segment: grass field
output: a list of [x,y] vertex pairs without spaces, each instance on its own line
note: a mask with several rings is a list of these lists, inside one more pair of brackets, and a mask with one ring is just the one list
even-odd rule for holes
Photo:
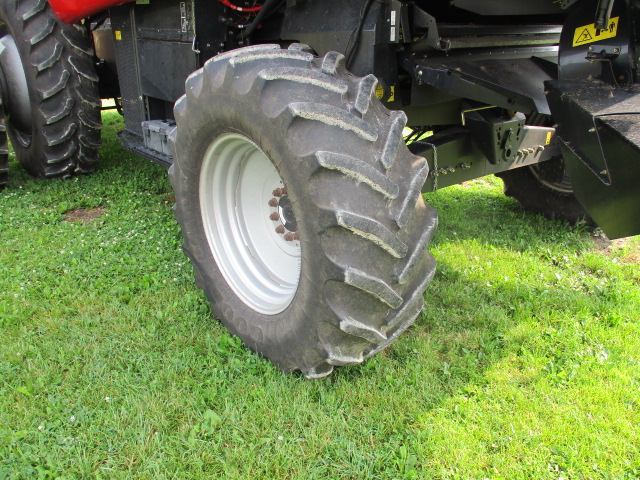
[[640,471],[640,239],[611,242],[589,231],[521,212],[514,201],[503,196],[499,180],[491,177],[428,195],[426,199],[440,210],[441,226],[431,247],[440,268],[426,295],[426,308],[410,331],[386,351],[360,366],[337,369],[332,376],[315,382],[284,373],[248,351],[213,318],[180,247],[182,237],[172,215],[172,193],[163,168],[123,151],[114,134],[122,125],[117,113],[105,114],[105,139],[100,170],[92,176],[47,182],[31,179],[13,161],[9,186],[0,195],[0,478],[286,479],[639,479]]

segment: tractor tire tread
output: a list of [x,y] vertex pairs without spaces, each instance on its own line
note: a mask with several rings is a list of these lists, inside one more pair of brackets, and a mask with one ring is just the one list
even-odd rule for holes
[[32,175],[42,178],[71,176],[75,173],[87,173],[95,170],[100,144],[100,133],[102,127],[100,101],[98,90],[98,77],[95,72],[93,50],[86,28],[65,24],[58,20],[46,0],[8,0],[3,2],[1,23],[5,23],[16,40],[29,86],[32,115],[30,139],[28,143],[17,141],[21,137],[9,122],[8,129],[18,160]]
[[[404,145],[402,134],[407,118],[403,112],[389,112],[375,97],[376,77],[356,78],[346,71],[343,55],[332,51],[321,58],[313,57],[303,46],[295,44],[285,50],[272,45],[249,47],[214,57],[186,80],[186,94],[175,105],[176,128],[169,137],[175,160],[169,172],[176,196],[175,214],[184,234],[183,249],[194,265],[198,285],[206,292],[216,316],[249,347],[268,358],[285,370],[299,370],[308,378],[320,378],[331,373],[334,366],[355,365],[386,347],[414,322],[424,306],[423,293],[435,273],[435,259],[425,250],[437,224],[436,212],[424,203],[420,190],[429,172],[425,159],[412,155]],[[243,105],[263,105],[250,121],[278,125],[283,139],[293,183],[303,189],[299,202],[318,237],[312,252],[305,250],[314,263],[308,268],[319,272],[315,283],[320,291],[314,293],[315,311],[291,305],[310,321],[304,339],[296,337],[297,343],[271,348],[269,342],[279,343],[278,334],[262,343],[257,340],[269,336],[271,328],[241,314],[243,306],[234,307],[207,267],[209,255],[202,243],[202,236],[192,234],[199,221],[190,194],[195,185],[192,177],[199,167],[190,149],[198,130],[212,121],[206,106],[229,94]]]

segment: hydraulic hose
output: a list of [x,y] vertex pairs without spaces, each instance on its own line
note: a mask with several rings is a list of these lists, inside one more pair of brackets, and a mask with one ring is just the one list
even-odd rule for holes
[[364,0],[362,6],[359,23],[358,23],[349,40],[345,54],[346,60],[346,65],[348,69],[354,59],[355,55],[360,44],[361,36],[362,31],[366,17],[373,2],[373,0]]
[[604,30],[608,29],[612,11],[614,0],[599,0],[596,15],[595,28],[600,30]]
[[267,14],[281,3],[282,3],[282,0],[266,0],[261,9],[258,13],[254,19],[243,31],[239,37],[244,38],[249,37],[258,27],[263,19],[265,19]]

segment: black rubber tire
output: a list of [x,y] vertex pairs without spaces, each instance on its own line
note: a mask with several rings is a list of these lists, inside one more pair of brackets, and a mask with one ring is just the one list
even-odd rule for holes
[[[372,75],[359,79],[346,72],[343,55],[332,52],[321,58],[314,57],[304,45],[295,44],[285,50],[276,45],[253,46],[226,53],[212,59],[186,81],[186,94],[175,104],[176,127],[169,137],[175,154],[170,176],[176,198],[175,214],[184,235],[184,250],[195,267],[197,282],[207,295],[215,315],[249,347],[287,371],[300,371],[310,379],[329,375],[335,366],[357,364],[386,347],[414,322],[424,305],[423,293],[435,272],[435,261],[425,248],[435,232],[437,217],[435,210],[425,204],[420,191],[428,173],[427,161],[410,153],[401,138],[406,121],[405,113],[389,111],[374,96],[376,80]],[[302,244],[301,276],[293,301],[281,314],[261,315],[238,298],[220,273],[204,231],[199,200],[199,180],[203,155],[213,140],[226,133],[237,132],[254,142],[267,155],[279,173],[293,205]]]
[[557,158],[535,165],[502,172],[496,175],[504,181],[504,194],[517,200],[524,209],[532,212],[539,213],[551,219],[563,220],[575,225],[581,222],[593,225],[593,221],[572,192],[570,180],[566,175],[564,162],[562,158]]
[[8,161],[9,153],[7,136],[6,131],[6,125],[3,111],[0,104],[0,190],[4,189],[4,188],[8,182]]
[[98,81],[93,62],[93,48],[85,28],[78,25],[67,25],[57,19],[46,0],[3,0],[0,4],[0,36],[11,34],[16,44],[23,66],[28,87],[31,110],[31,132],[22,131],[11,123],[11,112],[7,112],[7,130],[17,157],[21,164],[33,175],[40,178],[67,177],[75,173],[88,173],[95,169],[100,144],[101,116],[101,105],[98,90]]

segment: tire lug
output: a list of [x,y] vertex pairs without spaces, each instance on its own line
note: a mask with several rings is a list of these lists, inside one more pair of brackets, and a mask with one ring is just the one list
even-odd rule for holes
[[279,214],[276,212],[272,212],[269,218],[273,221],[278,221],[280,218]]
[[278,225],[275,230],[277,234],[284,234],[285,232],[285,227],[282,225]]
[[268,205],[275,208],[276,207],[278,206],[278,200],[275,198],[271,198],[273,199],[269,200]]

